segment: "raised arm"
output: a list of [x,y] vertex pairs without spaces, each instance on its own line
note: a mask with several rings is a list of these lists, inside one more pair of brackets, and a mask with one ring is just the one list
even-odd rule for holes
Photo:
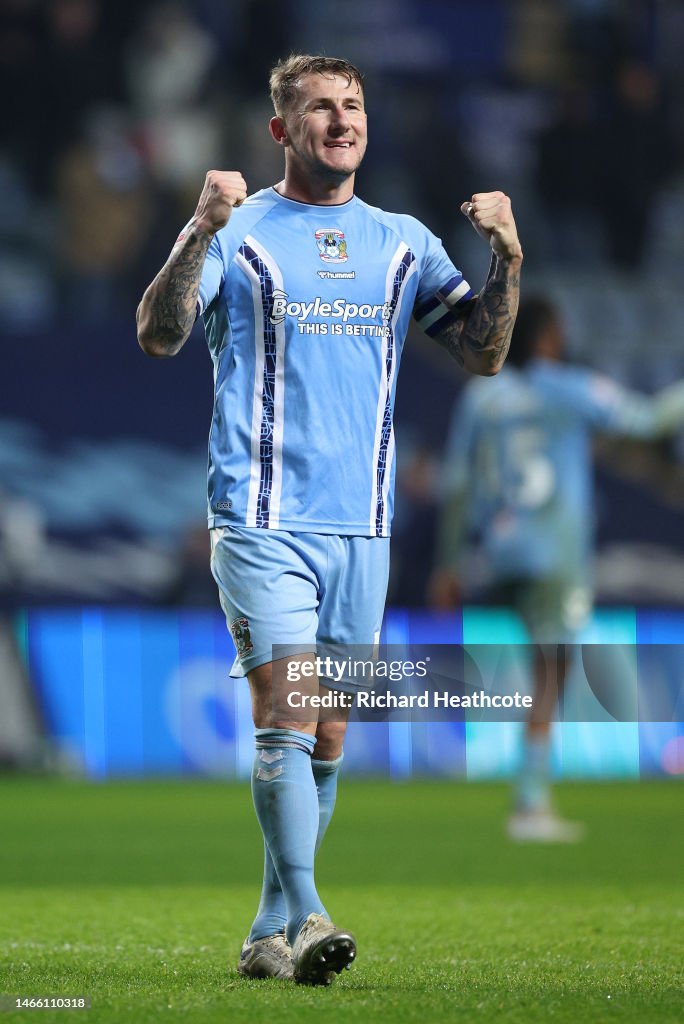
[[647,395],[620,386],[611,380],[594,373],[588,377],[589,385],[584,388],[581,397],[575,401],[575,407],[584,410],[588,420],[595,430],[618,436],[629,437],[645,440],[656,440],[673,434],[684,428],[684,380],[677,381],[653,395]]
[[239,172],[209,171],[195,213],[177,240],[167,261],[144,293],[136,313],[138,342],[146,354],[155,357],[166,357],[176,355],[189,336],[195,320],[198,295],[202,271],[209,246],[215,233],[227,223],[234,208],[243,202],[247,194],[246,183]]
[[481,237],[488,242],[492,251],[492,258],[486,283],[479,294],[461,310],[454,312],[453,319],[436,335],[436,339],[459,363],[472,373],[487,376],[496,374],[504,363],[509,347],[518,307],[520,274],[523,257],[509,198],[501,192],[474,194],[469,202],[462,204],[461,210]]

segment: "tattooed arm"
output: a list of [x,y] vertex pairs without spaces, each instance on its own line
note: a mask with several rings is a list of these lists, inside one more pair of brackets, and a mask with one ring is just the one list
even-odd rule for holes
[[138,342],[145,353],[155,357],[173,356],[179,351],[187,339],[193,326],[202,271],[209,246],[214,234],[227,223],[234,207],[239,205],[246,197],[246,184],[238,172],[210,171],[207,175],[195,214],[178,239],[166,263],[146,290],[136,313]]
[[138,342],[147,355],[160,357],[175,355],[187,339],[195,321],[197,300],[201,275],[206,255],[212,236],[209,232],[191,221],[174,246],[166,263],[145,292],[137,311]]
[[496,374],[501,368],[507,355],[518,307],[520,275],[523,256],[509,200],[502,192],[476,194],[460,208],[476,230],[492,247],[492,259],[486,283],[479,295],[458,312],[435,338],[462,366],[473,373],[487,376]]
[[521,259],[506,261],[493,255],[487,280],[480,294],[466,306],[462,315],[454,317],[435,338],[455,358],[458,363],[472,373],[487,376],[496,374],[503,364],[507,355],[518,307]]

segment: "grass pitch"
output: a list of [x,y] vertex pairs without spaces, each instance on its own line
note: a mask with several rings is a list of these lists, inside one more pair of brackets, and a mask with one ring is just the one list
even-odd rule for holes
[[91,996],[91,1010],[0,1011],[0,1022],[82,1020],[88,1024],[161,1021],[209,1024],[232,1022],[439,1022],[681,1022],[684,1017],[684,792],[677,782],[559,786],[558,801],[564,813],[588,823],[588,840],[576,847],[515,846],[502,837],[509,792],[505,786],[438,782],[341,784],[337,812],[319,858],[318,885],[333,919],[356,932],[359,961],[329,989],[306,989],[283,982],[247,982],[237,976],[235,962],[258,898],[262,851],[247,786],[199,782],[88,784],[74,782],[0,779],[0,994],[33,996]]

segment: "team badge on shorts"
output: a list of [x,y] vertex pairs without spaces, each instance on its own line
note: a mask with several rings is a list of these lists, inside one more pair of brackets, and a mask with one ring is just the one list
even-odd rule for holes
[[347,243],[343,232],[337,229],[320,229],[315,232],[315,237],[320,256],[323,261],[327,263],[341,263],[347,261],[348,257],[347,250]]
[[253,645],[250,634],[248,618],[238,617],[231,622],[229,629],[236,647],[238,657],[241,659],[247,656],[253,649]]

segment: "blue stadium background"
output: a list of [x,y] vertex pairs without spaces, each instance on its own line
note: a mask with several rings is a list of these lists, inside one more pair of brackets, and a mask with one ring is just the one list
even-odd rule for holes
[[[98,779],[120,776],[189,774],[249,778],[253,759],[253,730],[247,684],[227,677],[233,650],[221,614],[202,611],[141,611],[92,609],[32,610],[17,619],[18,637],[38,693],[47,729],[56,743],[62,768]],[[350,774],[385,775],[398,780],[412,775],[463,776],[472,779],[507,776],[516,769],[520,725],[511,722],[389,721],[353,722],[345,746],[345,771]],[[631,777],[678,773],[684,740],[682,723],[614,722],[607,714],[604,721],[567,721],[555,727],[554,768],[558,777]],[[516,644],[524,640],[519,624],[509,612],[469,607],[460,615],[435,617],[423,612],[388,610],[382,640],[398,651],[407,644]],[[600,611],[583,639],[586,643],[677,645],[684,625],[684,614],[641,613],[625,608]],[[668,649],[670,688],[681,700],[684,660],[678,646]],[[570,691],[587,686],[582,670],[575,668]]]

